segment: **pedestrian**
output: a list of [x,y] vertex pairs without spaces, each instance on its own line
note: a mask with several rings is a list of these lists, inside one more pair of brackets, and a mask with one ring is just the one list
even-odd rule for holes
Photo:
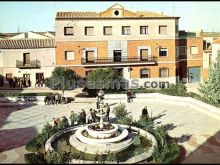
[[96,122],[97,120],[96,112],[95,109],[93,109],[91,115],[92,113],[92,122]]
[[28,82],[28,86],[30,87],[31,86],[31,82],[29,77]]
[[88,114],[87,117],[87,122],[88,124],[92,123],[93,119],[92,121],[92,109],[90,109]]
[[80,114],[80,118],[83,125],[84,124],[86,123],[86,114],[84,109],[82,109]]
[[106,103],[106,110],[107,116],[107,120],[109,123],[109,119],[110,109],[110,105],[109,107],[108,103]]
[[73,112],[75,111],[71,111],[70,118],[71,126],[75,126],[74,125],[77,120],[77,115]]
[[96,99],[96,108],[99,109],[100,107],[99,102],[100,104],[100,96],[97,96]]
[[127,92],[127,102],[130,103],[131,101],[131,91],[129,89]]
[[145,106],[142,110],[142,116],[147,117],[148,117],[148,113],[147,106]]
[[53,117],[54,125],[54,126],[58,126],[57,120],[54,118]]

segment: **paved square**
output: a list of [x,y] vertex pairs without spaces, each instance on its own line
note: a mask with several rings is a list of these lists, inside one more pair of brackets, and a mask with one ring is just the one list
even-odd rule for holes
[[[186,159],[181,163],[220,163],[220,157],[216,155],[220,155],[220,120],[186,105],[176,105],[167,103],[163,103],[156,99],[155,100],[149,99],[134,99],[132,103],[127,103],[125,99],[108,99],[104,102],[108,102],[112,110],[113,108],[121,103],[125,103],[127,108],[134,120],[138,119],[144,106],[147,106],[150,115],[155,118],[155,123],[160,124],[165,124],[170,135],[178,140],[179,144],[183,145],[186,151]],[[84,98],[79,101],[63,105],[1,105],[0,110],[0,163],[24,163],[23,155],[27,152],[24,148],[24,145],[38,133],[46,122],[53,124],[52,118],[65,116],[69,117],[71,111],[78,113],[83,108],[88,112],[90,108],[96,108],[95,98]],[[111,112],[110,117],[115,117]]]

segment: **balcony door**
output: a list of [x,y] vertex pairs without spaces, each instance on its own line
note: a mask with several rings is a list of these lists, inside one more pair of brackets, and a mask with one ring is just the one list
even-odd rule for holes
[[25,67],[25,65],[30,63],[30,53],[24,53],[23,56],[23,64]]
[[113,55],[114,59],[113,61],[116,62],[121,62],[122,60],[122,56],[121,58],[122,54],[122,51],[120,50],[114,50],[114,51]]
[[86,63],[94,63],[94,51],[86,51]]
[[141,61],[146,61],[150,60],[150,56],[149,51],[148,49],[140,49],[140,57]]

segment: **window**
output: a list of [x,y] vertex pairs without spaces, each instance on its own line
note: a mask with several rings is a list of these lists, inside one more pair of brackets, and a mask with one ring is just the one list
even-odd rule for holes
[[148,49],[140,49],[140,53],[141,59],[142,60],[144,61],[148,59]]
[[85,35],[92,36],[90,35],[94,35],[94,27],[85,27]]
[[74,35],[73,27],[64,27],[64,35]]
[[74,52],[72,51],[65,51],[65,60],[74,60],[75,58]]
[[169,55],[168,54],[168,52],[167,48],[160,48],[159,51],[159,56],[162,57]]
[[179,55],[186,55],[186,46],[179,46]]
[[115,13],[114,14],[117,16],[119,15],[119,11],[117,10],[113,12]]
[[125,35],[130,35],[131,33],[130,26],[123,26],[122,29],[122,34]]
[[167,34],[167,26],[159,26],[159,34]]
[[169,69],[167,68],[160,68],[159,71],[159,77],[163,78],[164,77],[169,77]]
[[150,69],[141,69],[140,72],[140,77],[143,78],[149,78],[150,76]]
[[198,47],[196,46],[191,46],[190,49],[190,54],[193,55],[198,55]]
[[140,34],[148,34],[148,26],[140,26]]
[[105,27],[104,27],[103,31],[104,35],[112,35],[112,27],[111,26],[107,26]]
[[94,62],[94,51],[86,51],[86,62]]

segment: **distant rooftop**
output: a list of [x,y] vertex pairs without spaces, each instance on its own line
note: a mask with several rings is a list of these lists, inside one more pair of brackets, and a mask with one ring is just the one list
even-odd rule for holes
[[17,40],[13,39],[14,40],[7,39],[3,39],[5,40],[0,40],[0,49],[28,49],[45,48],[54,48],[55,46],[55,39],[15,39]]

